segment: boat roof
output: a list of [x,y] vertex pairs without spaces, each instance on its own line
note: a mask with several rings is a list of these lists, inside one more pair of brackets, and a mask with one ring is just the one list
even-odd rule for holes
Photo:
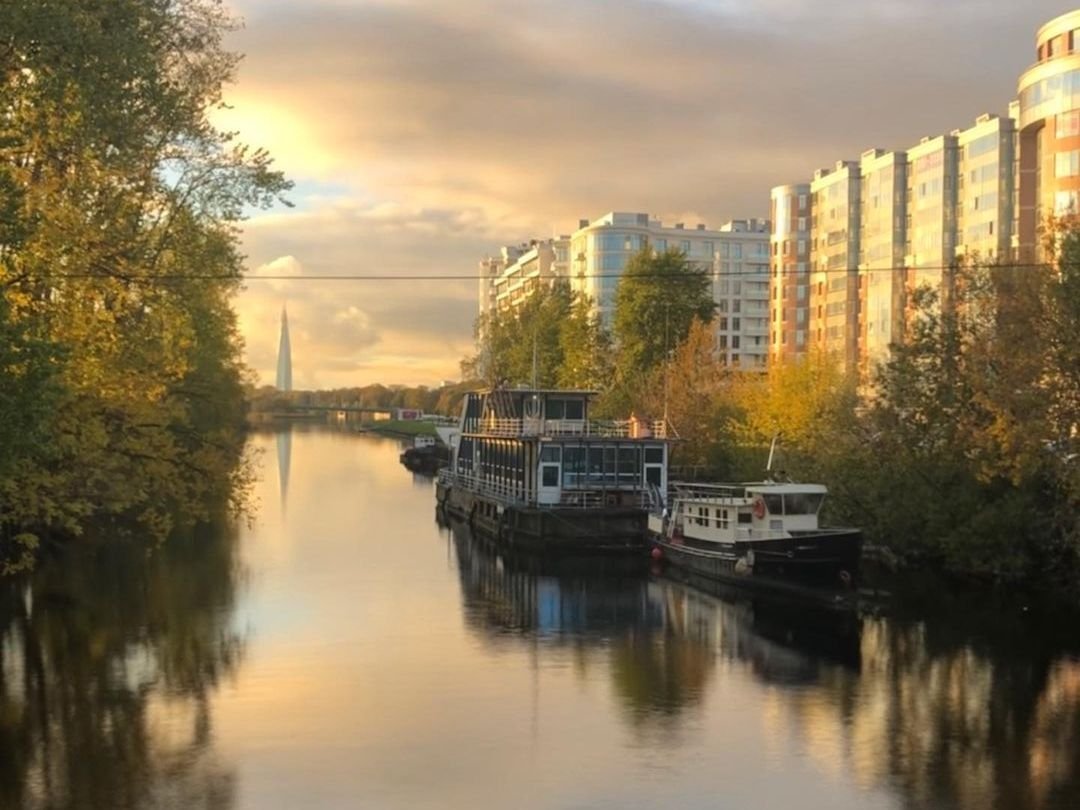
[[514,394],[521,394],[532,395],[536,394],[545,395],[560,395],[592,397],[598,396],[599,392],[591,390],[577,389],[549,389],[525,387],[501,387],[499,388],[489,388],[481,390],[475,393],[486,394],[491,394],[496,392],[503,391]]
[[749,493],[802,494],[828,494],[827,486],[811,483],[769,482],[721,483],[673,482],[672,486],[677,489],[697,489],[702,491],[715,490],[719,492],[725,490],[742,489]]
[[766,492],[781,494],[827,494],[827,487],[821,484],[760,482],[744,485],[748,492]]

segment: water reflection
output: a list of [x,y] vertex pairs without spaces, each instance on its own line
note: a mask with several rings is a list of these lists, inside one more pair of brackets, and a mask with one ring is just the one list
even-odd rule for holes
[[795,685],[818,683],[822,664],[859,668],[859,620],[852,614],[750,598],[737,591],[709,593],[684,583],[649,576],[640,561],[584,560],[549,560],[500,554],[457,522],[450,529],[461,578],[465,616],[471,626],[497,640],[509,635],[605,645],[613,683],[634,723],[651,718],[673,717],[702,700],[720,657],[746,665],[760,681]]
[[[1075,808],[1080,797],[1080,657],[1063,652],[1061,633],[1046,634],[1017,623],[1015,614],[990,611],[982,604],[929,620],[905,615],[866,618],[814,606],[780,603],[730,590],[614,571],[601,576],[590,569],[500,555],[456,524],[452,529],[467,623],[494,642],[576,644],[603,656],[613,688],[632,727],[677,730],[705,711],[714,693],[730,691],[741,676],[749,675],[762,697],[760,723],[773,757],[793,755],[810,761],[821,772],[860,791],[889,791],[907,807]],[[736,683],[737,700],[751,699]],[[835,806],[861,806],[838,799]],[[671,740],[644,736],[656,744]]]
[[232,807],[236,792],[236,776],[215,750],[210,698],[221,680],[236,668],[245,648],[241,637],[228,626],[236,589],[235,534],[220,525],[194,536],[179,537],[148,558],[144,549],[128,546],[70,555],[43,567],[26,586],[0,582],[0,806],[33,808]]
[[282,456],[273,464],[278,435],[254,435],[264,471],[254,494],[263,507],[255,524],[170,544],[149,559],[136,549],[115,549],[49,565],[23,588],[0,582],[0,808],[210,807],[261,810],[301,807],[456,808],[675,807],[1041,809],[1080,807],[1080,655],[1072,624],[1057,614],[953,597],[939,583],[924,588],[883,616],[859,617],[653,576],[641,566],[589,561],[561,564],[499,554],[458,526],[440,531],[434,522],[431,486],[400,466],[396,441],[298,425],[290,438],[289,521],[281,516]]
[[278,471],[280,504],[282,515],[286,509],[291,461],[292,443],[292,433],[291,428],[280,431],[276,435],[277,465]]

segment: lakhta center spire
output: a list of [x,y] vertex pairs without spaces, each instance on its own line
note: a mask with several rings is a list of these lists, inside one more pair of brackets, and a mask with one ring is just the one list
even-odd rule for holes
[[291,391],[292,385],[291,350],[286,308],[283,304],[281,320],[278,360],[277,365],[276,386],[279,391]]

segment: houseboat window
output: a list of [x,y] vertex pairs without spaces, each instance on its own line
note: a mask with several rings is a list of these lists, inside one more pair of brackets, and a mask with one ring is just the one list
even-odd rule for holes
[[545,487],[558,487],[558,467],[554,466],[542,466],[542,485]]
[[548,445],[543,447],[541,454],[541,461],[546,462],[559,462],[561,459],[561,446],[557,445]]
[[823,494],[817,493],[793,493],[784,495],[785,506],[787,514],[797,514],[801,515],[816,514],[819,510],[823,501]]
[[750,524],[752,521],[752,515],[749,511],[745,512],[740,511],[738,514],[738,524]]
[[552,420],[580,420],[584,419],[584,401],[577,399],[571,399],[567,400],[554,398],[548,398],[546,405],[546,418]]
[[590,447],[588,450],[588,478],[590,483],[601,484],[605,481],[604,470],[604,453],[602,447]]
[[660,487],[662,484],[662,468],[653,466],[655,467],[646,467],[645,474],[646,483],[653,486]]
[[644,452],[645,454],[645,464],[663,464],[663,447],[646,447]]
[[768,512],[774,515],[783,515],[783,499],[781,495],[775,494],[767,494],[763,496]]
[[618,476],[620,484],[627,483],[633,483],[637,481],[641,470],[641,456],[639,447],[619,447],[619,463]]
[[563,487],[574,487],[584,483],[584,478],[586,459],[586,448],[578,446],[572,446],[563,448]]

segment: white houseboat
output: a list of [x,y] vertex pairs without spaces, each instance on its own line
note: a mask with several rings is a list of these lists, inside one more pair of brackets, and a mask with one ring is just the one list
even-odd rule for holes
[[675,496],[663,510],[649,514],[649,534],[654,556],[680,568],[717,580],[772,585],[814,585],[848,590],[855,586],[863,541],[860,529],[819,527],[818,516],[827,491],[823,485],[767,481],[758,483],[736,484],[674,484]]
[[667,487],[668,444],[673,432],[666,422],[633,418],[616,421],[593,420],[588,412],[595,392],[581,391],[500,388],[466,395],[449,467],[440,472],[436,488],[439,505],[451,515],[468,520],[475,530],[514,544],[555,551],[644,550],[648,508],[659,503]]

